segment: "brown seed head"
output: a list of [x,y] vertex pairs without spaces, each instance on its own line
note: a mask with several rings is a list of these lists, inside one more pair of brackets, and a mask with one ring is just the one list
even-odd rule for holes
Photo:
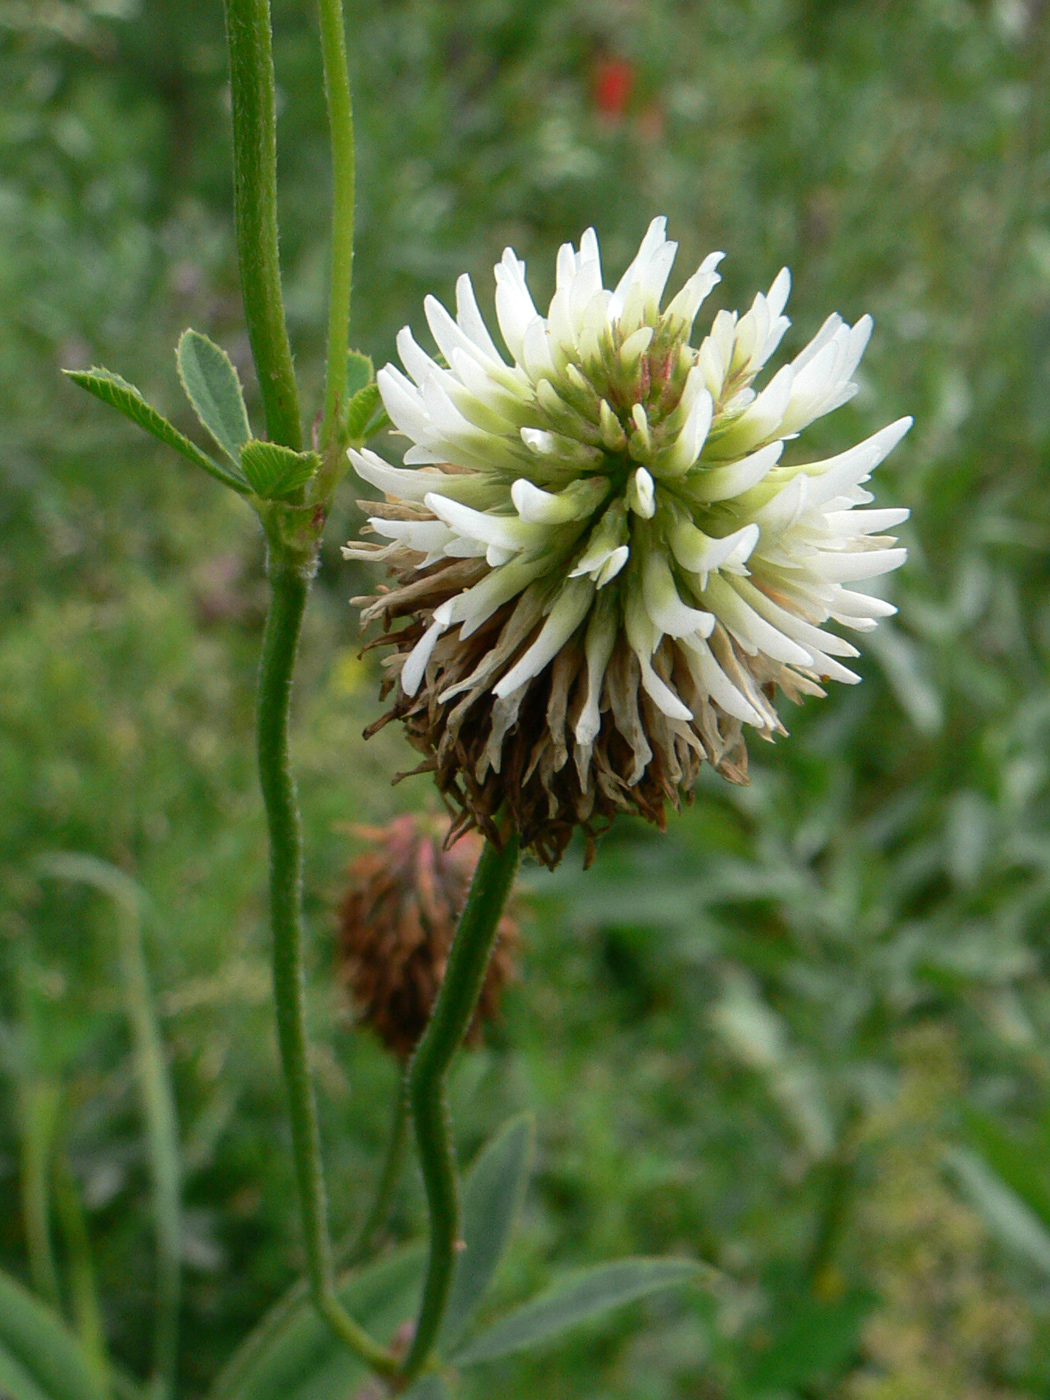
[[[353,860],[348,869],[349,884],[338,910],[339,931],[338,972],[341,983],[348,988],[362,1020],[371,1025],[384,1044],[403,1060],[411,1055],[427,1024],[442,979],[454,932],[481,852],[482,842],[477,833],[464,833],[450,845],[450,819],[403,815],[381,828],[358,828],[356,833],[369,839],[372,847]],[[511,975],[518,932],[514,919],[505,914],[499,925],[499,936],[467,1042],[477,1044],[483,1023],[496,1017],[501,989]]]

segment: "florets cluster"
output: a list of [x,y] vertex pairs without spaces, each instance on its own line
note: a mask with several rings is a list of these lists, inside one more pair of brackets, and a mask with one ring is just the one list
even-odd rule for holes
[[442,361],[422,350],[406,327],[397,338],[405,373],[389,365],[377,376],[388,414],[412,443],[399,469],[370,451],[350,453],[357,473],[386,494],[386,503],[366,502],[375,542],[349,546],[348,557],[390,561],[397,586],[364,602],[364,621],[384,620],[394,709],[462,820],[495,836],[494,814],[505,803],[525,845],[553,865],[576,825],[589,830],[624,809],[662,822],[665,805],[688,793],[704,760],[735,782],[747,775],[743,727],[784,732],[771,702],[776,685],[792,698],[819,693],[822,679],[858,680],[842,661],[857,649],[823,626],[830,621],[864,632],[894,608],[849,586],[899,566],[906,554],[882,533],[907,517],[904,509],[856,511],[873,499],[862,485],[911,424],[904,418],[835,458],[784,465],[784,443],[857,392],[852,378],[872,330],[869,316],[850,326],[832,314],[806,348],[757,391],[753,384],[790,325],[783,313],[791,281],[785,269],[743,316],[721,310],[698,348],[689,343],[698,308],[717,282],[720,253],[710,255],[663,310],[660,303],[677,248],[656,218],[616,288],[605,289],[594,230],[558,253],[556,290],[546,316],[536,311],[522,263],[509,248],[495,270],[497,320],[511,363],[492,341],[466,276],[459,278],[455,319],[431,296],[425,312]]

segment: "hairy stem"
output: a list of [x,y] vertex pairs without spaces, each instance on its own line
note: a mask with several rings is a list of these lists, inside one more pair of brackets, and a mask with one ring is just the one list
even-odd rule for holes
[[292,1138],[310,1292],[315,1306],[334,1332],[374,1370],[391,1375],[397,1364],[344,1310],[336,1297],[316,1103],[309,1071],[306,1027],[302,908],[302,830],[289,750],[289,720],[293,672],[313,567],[287,562],[277,555],[270,561],[271,601],[266,624],[258,688],[257,731],[258,763],[270,837],[270,900],[274,989],[280,1050],[289,1103]]
[[333,175],[333,200],[326,377],[320,443],[323,450],[338,436],[346,392],[355,213],[355,156],[352,105],[341,0],[319,0],[325,88],[329,121]]
[[512,835],[501,849],[486,841],[455,936],[431,1020],[413,1059],[408,1080],[409,1098],[430,1216],[430,1244],[427,1274],[413,1342],[400,1376],[410,1382],[428,1363],[446,1306],[459,1236],[459,1206],[456,1164],[446,1092],[446,1076],[453,1058],[471,1022],[498,932],[498,924],[517,869],[519,854],[518,839]]
[[299,451],[302,447],[302,432],[297,389],[285,318],[278,251],[275,90],[269,0],[226,0],[226,23],[231,81],[235,223],[243,302],[253,357],[258,376],[268,439]]

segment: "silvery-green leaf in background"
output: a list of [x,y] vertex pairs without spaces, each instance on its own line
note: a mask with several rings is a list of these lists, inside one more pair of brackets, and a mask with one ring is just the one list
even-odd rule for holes
[[527,1183],[532,1150],[533,1132],[532,1120],[527,1114],[511,1120],[486,1146],[479,1155],[470,1174],[463,1196],[462,1221],[463,1250],[458,1254],[439,1344],[453,1344],[463,1332],[490,1283],[502,1256],[518,1213]]
[[240,494],[247,494],[248,487],[241,477],[213,460],[180,432],[149,404],[138,389],[120,376],[103,368],[94,368],[88,371],[64,371],[68,378],[201,468]]
[[487,1328],[451,1354],[450,1360],[460,1366],[493,1360],[539,1344],[593,1317],[671,1286],[694,1281],[710,1271],[707,1266],[688,1259],[630,1258],[577,1271]]
[[179,376],[188,397],[201,422],[222,449],[235,463],[239,460],[241,447],[252,437],[238,375],[226,352],[208,338],[189,328],[178,341],[176,356]]
[[1008,1249],[1024,1258],[1045,1276],[1050,1279],[1050,1231],[1024,1200],[977,1154],[959,1147],[948,1154],[947,1162],[965,1194],[982,1217],[991,1234]]

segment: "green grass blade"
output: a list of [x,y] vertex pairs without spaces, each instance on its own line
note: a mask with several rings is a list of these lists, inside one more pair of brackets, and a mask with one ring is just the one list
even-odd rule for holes
[[184,389],[201,423],[232,461],[238,462],[241,448],[251,439],[251,433],[241,387],[236,370],[225,351],[208,338],[189,328],[181,335],[176,352],[178,373]]
[[24,1400],[38,1400],[39,1393],[51,1400],[106,1400],[105,1392],[88,1359],[60,1318],[6,1273],[0,1272],[0,1356],[5,1364],[0,1370],[0,1393],[7,1399],[7,1387],[11,1387],[11,1400],[23,1400],[13,1384],[21,1379],[38,1391],[26,1388]]
[[631,1258],[582,1270],[570,1276],[489,1327],[461,1348],[453,1352],[450,1359],[459,1365],[490,1361],[539,1344],[586,1320],[665,1288],[695,1280],[707,1267],[689,1260],[646,1258]]
[[454,1343],[463,1332],[491,1281],[504,1251],[520,1207],[527,1183],[533,1143],[532,1120],[527,1114],[510,1121],[479,1155],[467,1180],[463,1195],[461,1232],[465,1247],[457,1256],[454,1274],[440,1336],[446,1344]]
[[239,494],[248,494],[248,487],[241,477],[213,460],[180,432],[149,404],[136,387],[116,374],[103,368],[93,368],[88,371],[64,371],[67,377],[101,401],[114,408],[137,425]]
[[87,884],[107,894],[115,902],[126,1011],[131,1031],[137,1082],[142,1102],[153,1185],[157,1254],[157,1297],[155,1311],[155,1370],[161,1393],[168,1395],[173,1390],[177,1348],[177,1332],[181,1290],[181,1173],[175,1101],[150,986],[141,929],[141,912],[149,900],[138,884],[115,866],[91,856],[65,853],[51,856],[41,863],[46,874]]

